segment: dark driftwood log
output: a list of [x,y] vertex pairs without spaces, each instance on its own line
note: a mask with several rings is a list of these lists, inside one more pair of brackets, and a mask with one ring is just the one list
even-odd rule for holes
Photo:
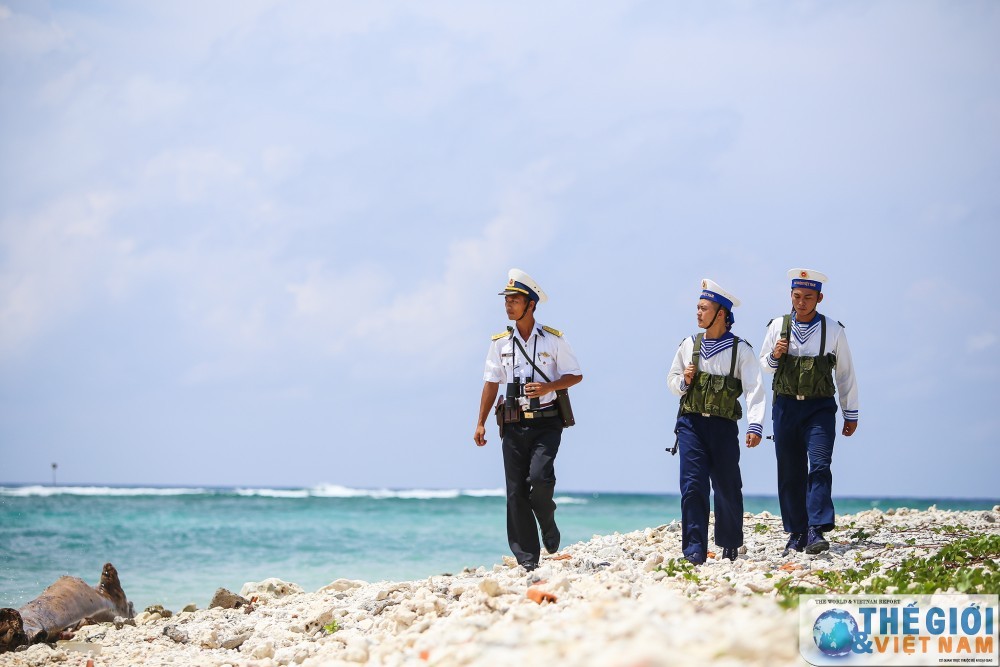
[[100,583],[95,587],[88,586],[81,578],[66,576],[61,577],[36,598],[17,610],[9,608],[0,609],[0,653],[14,649],[20,646],[55,639],[60,632],[86,621],[93,622],[110,621],[117,617],[134,618],[134,609],[132,603],[128,601],[120,583],[117,571],[112,564],[106,563],[103,568]]

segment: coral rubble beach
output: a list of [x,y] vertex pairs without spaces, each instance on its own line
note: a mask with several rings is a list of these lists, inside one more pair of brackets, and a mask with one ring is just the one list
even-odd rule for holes
[[679,522],[629,533],[593,537],[590,541],[569,545],[529,574],[505,557],[503,563],[415,581],[371,583],[339,579],[313,593],[275,579],[245,585],[239,595],[255,600],[249,607],[204,609],[164,615],[148,611],[138,614],[134,624],[107,623],[84,626],[70,640],[38,645],[0,655],[0,666],[80,665],[109,666],[142,665],[256,666],[385,665],[803,665],[798,653],[798,611],[780,603],[775,584],[788,576],[809,584],[818,570],[845,570],[876,561],[883,572],[914,556],[930,556],[959,535],[1000,535],[1000,505],[988,511],[874,510],[837,517],[837,529],[827,534],[832,549],[824,554],[780,556],[786,540],[779,518],[766,513],[744,516],[745,548],[736,562],[714,558],[696,569],[674,567],[682,552]]

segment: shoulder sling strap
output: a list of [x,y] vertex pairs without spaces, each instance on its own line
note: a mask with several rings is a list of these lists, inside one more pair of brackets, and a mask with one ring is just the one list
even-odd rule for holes
[[512,339],[530,365],[541,375],[545,382],[551,382],[548,376],[536,365],[534,361],[527,353],[519,339],[516,335],[512,335]]

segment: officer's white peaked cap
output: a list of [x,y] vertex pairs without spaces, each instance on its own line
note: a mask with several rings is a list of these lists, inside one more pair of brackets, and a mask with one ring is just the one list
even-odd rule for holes
[[508,281],[503,291],[499,295],[522,294],[537,302],[546,302],[548,298],[546,294],[534,279],[525,272],[516,268],[511,268],[508,274]]
[[731,311],[733,307],[737,307],[741,304],[740,300],[734,295],[723,288],[718,284],[710,279],[704,278],[701,282],[702,293],[700,298],[707,299],[719,303]]
[[828,282],[828,277],[824,274],[816,270],[804,268],[794,268],[787,271],[787,276],[792,279],[791,286],[792,289],[801,288],[812,289],[817,291],[821,291],[823,283]]

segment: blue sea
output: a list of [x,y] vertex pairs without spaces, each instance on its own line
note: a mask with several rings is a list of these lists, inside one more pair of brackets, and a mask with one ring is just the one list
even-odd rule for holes
[[[421,579],[436,574],[460,572],[464,567],[492,566],[508,553],[505,532],[505,500],[503,490],[368,490],[331,486],[301,489],[198,488],[158,488],[41,486],[0,486],[0,607],[20,607],[66,573],[96,585],[104,562],[112,562],[118,570],[125,592],[139,610],[156,603],[176,611],[191,602],[204,609],[219,586],[238,592],[244,583],[276,577],[313,591],[341,577],[368,581]],[[603,493],[559,493],[557,517],[565,545],[589,539],[596,534],[633,531],[679,519],[680,504],[678,495]],[[839,498],[835,500],[838,513],[851,513],[871,508],[906,507],[924,509],[935,503],[941,509],[990,509],[998,500]],[[746,511],[778,513],[776,497],[746,497]]]

